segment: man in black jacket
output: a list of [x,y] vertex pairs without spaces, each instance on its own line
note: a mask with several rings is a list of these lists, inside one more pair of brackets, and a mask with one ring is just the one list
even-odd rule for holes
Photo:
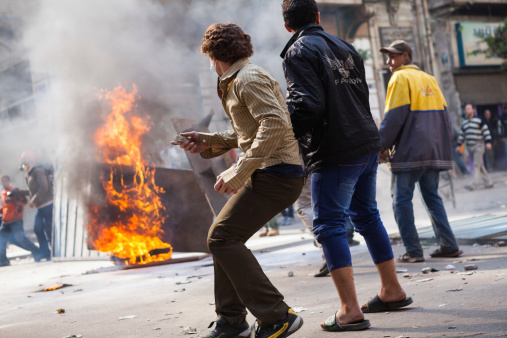
[[[351,45],[323,31],[320,25],[320,15],[314,0],[284,0],[282,6],[286,30],[294,34],[281,54],[288,88],[287,102],[295,135],[301,146],[307,173],[312,173],[312,194],[314,209],[313,230],[317,240],[322,245],[327,263],[340,298],[341,304],[339,311],[320,325],[328,331],[366,330],[371,324],[364,318],[363,312],[387,311],[409,305],[413,300],[405,294],[398,281],[395,270],[392,250],[387,233],[381,221],[376,203],[376,175],[381,144],[379,134],[370,112],[368,87],[366,82],[363,60]],[[345,224],[349,215],[358,233],[364,237],[371,255],[381,277],[381,292],[361,308],[356,297],[350,251],[347,242]]]

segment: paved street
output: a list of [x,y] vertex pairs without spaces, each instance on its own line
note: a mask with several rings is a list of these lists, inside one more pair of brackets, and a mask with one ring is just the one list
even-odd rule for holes
[[[83,261],[34,263],[31,258],[13,259],[13,266],[0,268],[0,337],[64,337],[73,335],[87,337],[195,337],[206,333],[208,324],[214,319],[213,276],[212,260],[208,257],[197,261],[126,270],[118,270],[108,261]],[[366,316],[372,323],[372,328],[366,331],[345,334],[351,337],[442,337],[476,336],[493,337],[507,335],[507,248],[481,244],[461,245],[466,254],[458,259],[431,259],[428,254],[436,248],[429,239],[424,239],[426,262],[414,264],[397,264],[398,269],[408,271],[397,274],[404,288],[414,299],[413,305],[406,310],[387,313],[370,314]],[[337,310],[338,298],[330,277],[318,278],[310,276],[320,268],[322,261],[309,233],[301,231],[302,225],[298,220],[293,226],[281,227],[281,235],[269,238],[253,237],[248,243],[269,277],[285,296],[287,303],[299,311],[305,322],[304,326],[294,337],[329,337],[341,334],[321,332],[319,323]],[[496,188],[466,193],[460,186],[464,182],[456,181],[458,206],[455,210],[445,201],[451,220],[492,213],[505,214],[506,185],[502,174],[494,173]],[[352,248],[357,293],[360,301],[365,302],[378,292],[379,280],[363,241],[359,246]],[[390,219],[389,200],[383,197],[384,191],[379,191],[379,207],[389,232],[395,237],[396,227]],[[418,210],[417,222],[421,229],[429,225],[426,215]],[[48,293],[39,291],[58,283],[71,285]],[[393,245],[395,256],[404,254],[403,245]],[[466,264],[477,264],[478,270],[464,271]],[[440,271],[427,274],[420,272],[426,266]],[[11,258],[16,249],[12,246],[9,250]],[[453,265],[456,269],[446,270],[446,265]],[[249,314],[248,320],[251,324],[254,320]],[[64,309],[64,313],[58,314],[57,309]],[[464,211],[462,203],[470,206]],[[379,176],[379,190],[383,187]],[[474,205],[472,199],[480,197]]]

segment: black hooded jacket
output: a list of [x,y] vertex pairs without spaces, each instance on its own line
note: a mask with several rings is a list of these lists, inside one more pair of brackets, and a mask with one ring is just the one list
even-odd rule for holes
[[328,166],[345,163],[356,158],[381,150],[380,137],[370,111],[368,86],[366,82],[363,60],[353,46],[336,37],[324,32],[320,25],[312,24],[303,27],[294,34],[281,54],[288,89],[286,102],[288,106],[295,135],[300,144],[307,173]]

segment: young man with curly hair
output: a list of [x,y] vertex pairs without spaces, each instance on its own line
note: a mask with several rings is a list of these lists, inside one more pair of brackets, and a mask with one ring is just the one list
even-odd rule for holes
[[217,89],[225,111],[231,122],[232,130],[215,133],[203,133],[193,132],[181,133],[190,139],[179,146],[190,153],[198,153],[204,158],[209,159],[223,154],[231,149],[240,148],[243,153],[238,162],[218,176],[214,189],[220,193],[233,194],[210,227],[207,243],[214,260],[216,312],[218,316],[215,329],[205,337],[250,337],[251,330],[245,319],[247,308],[257,319],[258,325],[255,337],[287,337],[299,329],[304,321],[285,303],[283,295],[273,286],[250,250],[245,246],[245,242],[273,217],[292,204],[301,193],[304,173],[299,159],[298,150],[284,96],[279,85],[270,74],[260,67],[250,63],[248,59],[253,53],[251,38],[237,25],[230,23],[210,25],[203,38],[202,53],[209,57],[211,65],[219,76]]
[[[322,245],[327,264],[341,302],[339,310],[320,325],[325,331],[343,331],[362,330],[370,327],[370,322],[364,319],[364,312],[375,312],[392,310],[409,305],[413,300],[405,294],[397,279],[392,249],[389,238],[380,218],[376,200],[376,183],[379,154],[381,147],[380,136],[370,112],[368,90],[363,61],[353,46],[336,37],[324,32],[320,25],[320,15],[315,0],[284,0],[282,5],[285,27],[293,35],[282,52],[283,65],[288,88],[287,102],[295,134],[301,146],[307,173],[312,173],[312,203],[314,207],[313,232],[318,242]],[[351,256],[346,237],[346,221],[349,216],[357,232],[363,236],[381,278],[381,290],[375,297],[361,308],[358,302],[355,289]]]

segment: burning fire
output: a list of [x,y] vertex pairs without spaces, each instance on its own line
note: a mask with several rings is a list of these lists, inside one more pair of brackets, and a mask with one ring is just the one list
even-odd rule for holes
[[[165,209],[158,194],[163,193],[163,189],[155,185],[155,169],[149,168],[141,153],[141,137],[150,130],[149,115],[143,118],[135,114],[137,89],[133,84],[133,89],[129,94],[123,87],[119,86],[112,91],[103,91],[98,99],[106,101],[111,111],[107,117],[103,126],[96,131],[94,138],[100,161],[110,165],[111,172],[108,178],[102,177],[106,203],[109,209],[118,210],[119,217],[112,217],[106,221],[101,213],[101,208],[97,205],[89,207],[89,223],[88,230],[94,239],[93,246],[98,251],[113,253],[119,259],[128,260],[128,264],[142,264],[170,259],[172,254],[172,245],[163,242],[159,237],[163,232],[162,227],[166,217],[162,213]],[[132,182],[124,179],[123,165],[134,170]],[[120,182],[113,181],[113,172],[120,170],[121,178]],[[166,252],[157,255],[154,250]]]

